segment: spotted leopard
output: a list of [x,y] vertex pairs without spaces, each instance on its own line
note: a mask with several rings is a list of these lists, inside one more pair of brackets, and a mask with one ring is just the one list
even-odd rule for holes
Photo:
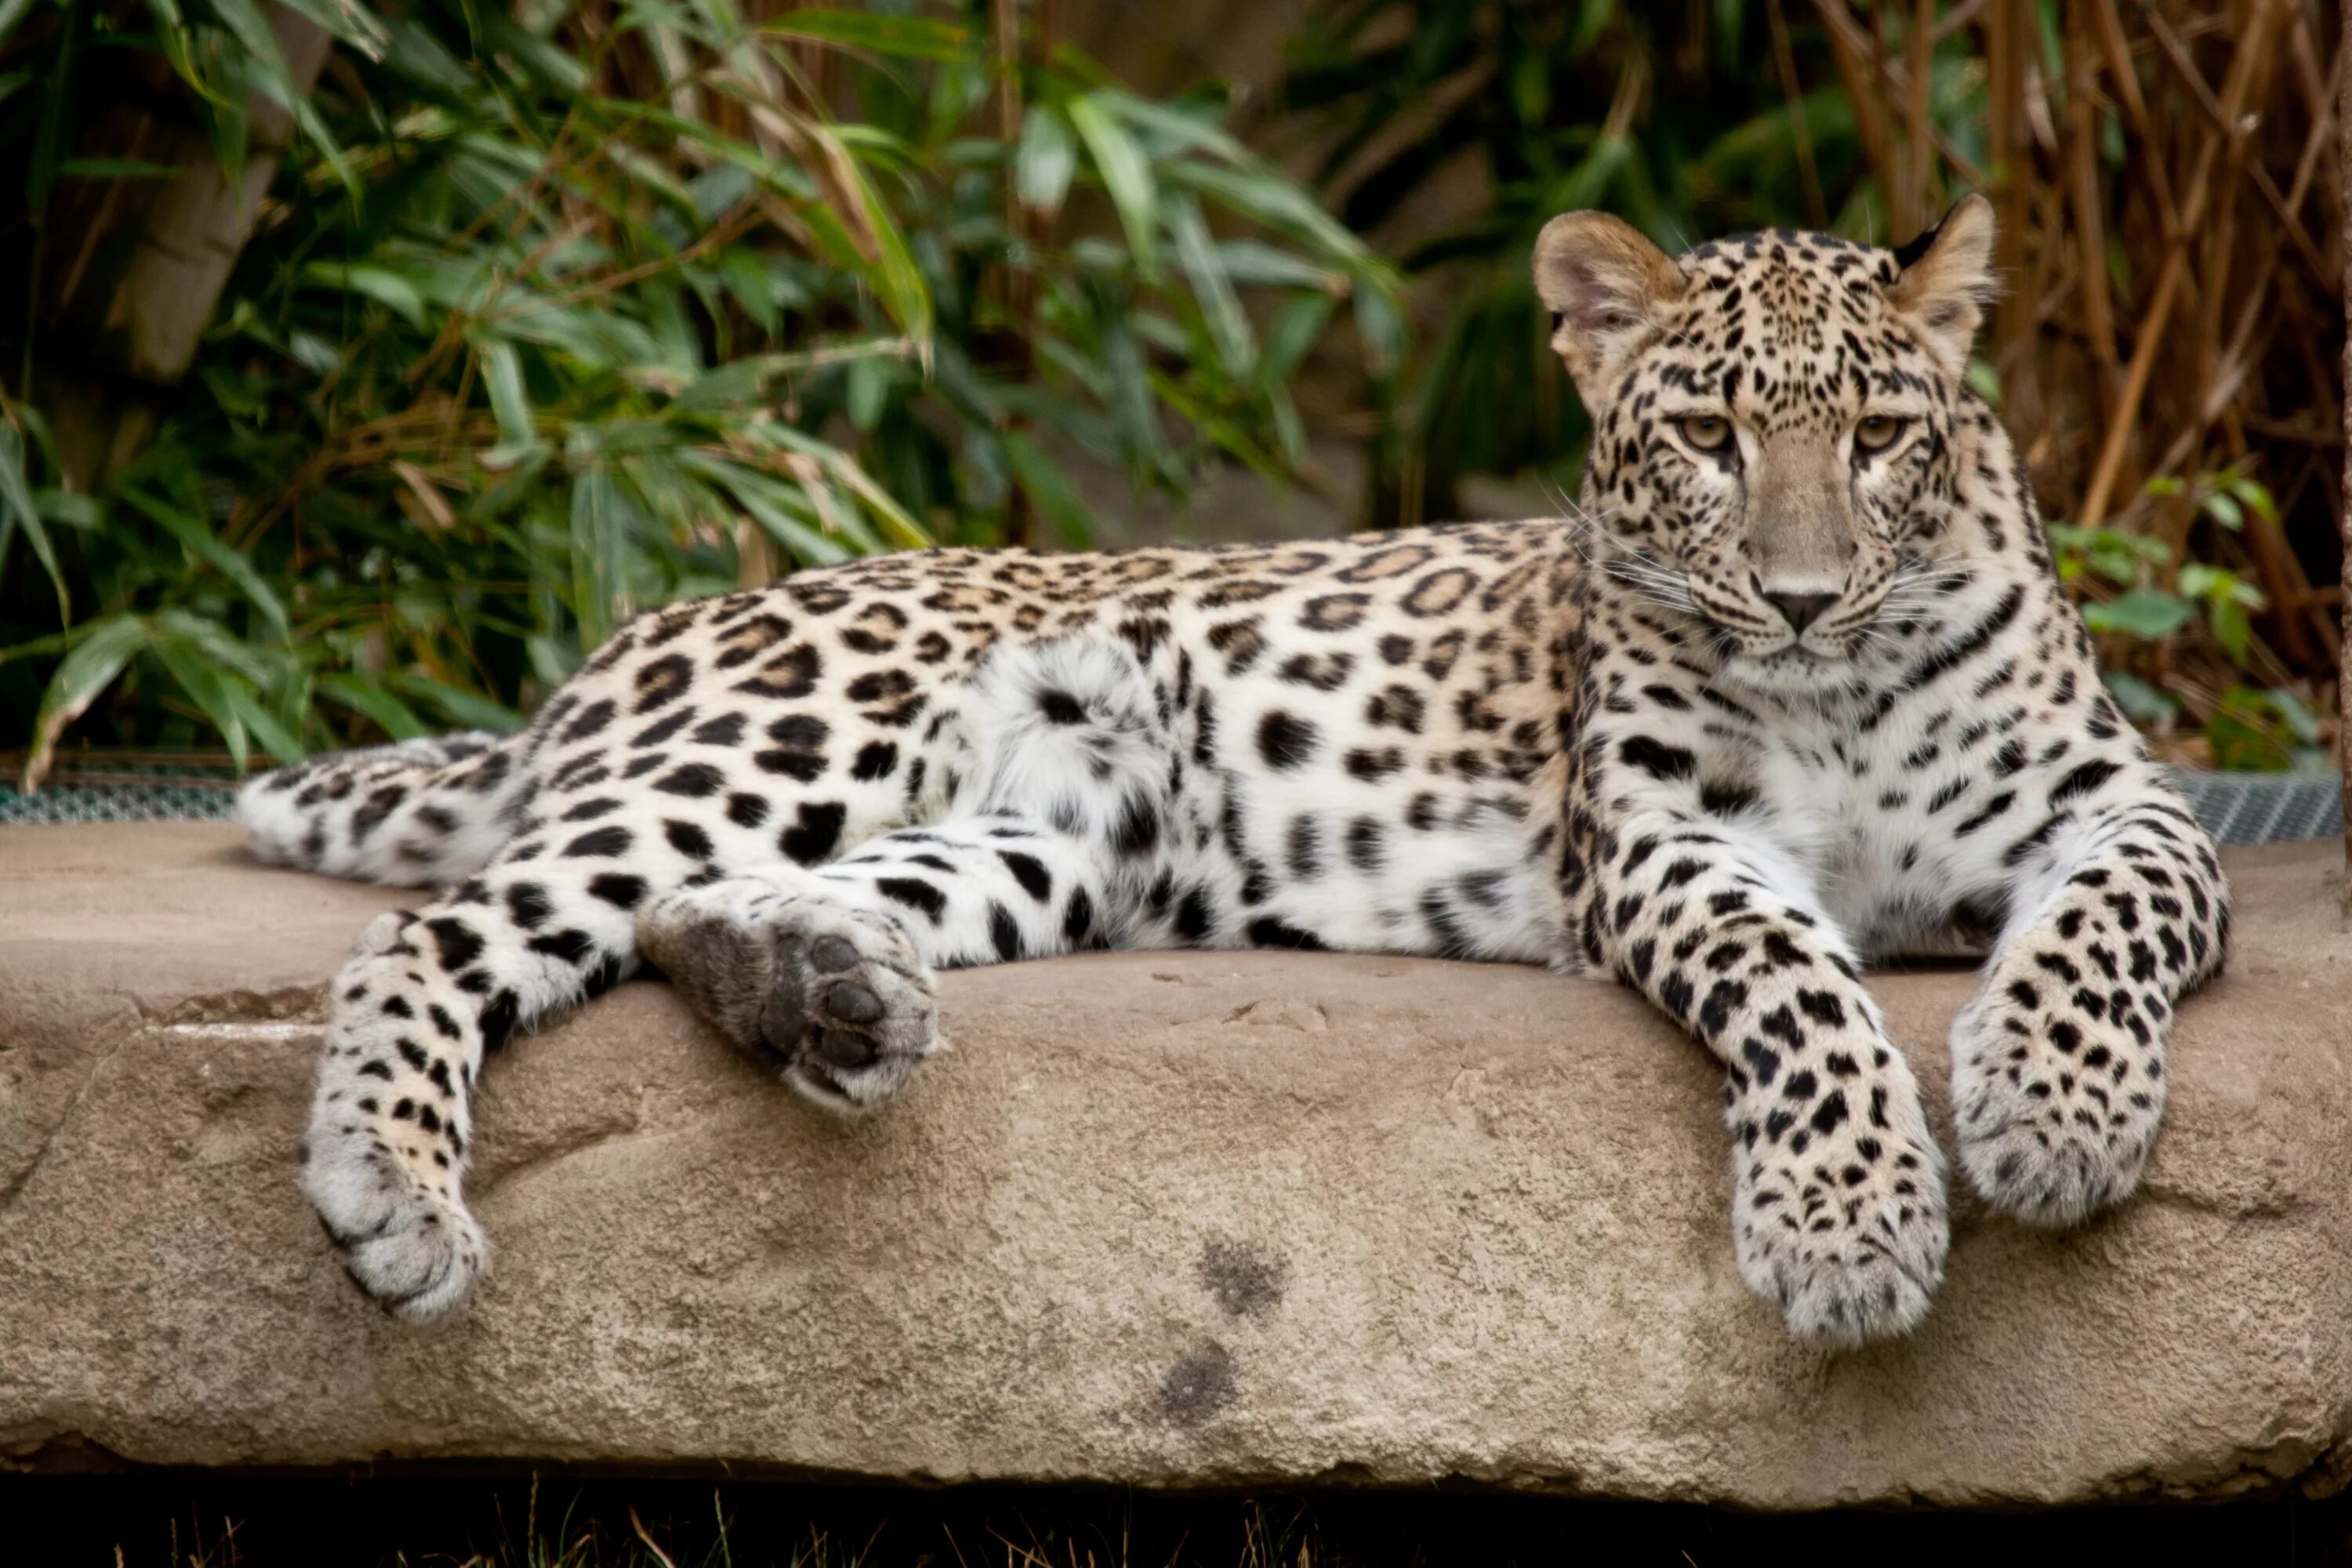
[[300,1181],[353,1279],[401,1318],[436,1321],[465,1302],[488,1255],[462,1196],[480,1066],[503,1039],[652,963],[723,1036],[830,1110],[877,1110],[940,1046],[937,971],[1104,947],[1325,947],[1543,964],[1635,987],[1722,1063],[1738,1267],[1800,1336],[1840,1346],[1904,1333],[1926,1312],[1947,1257],[1946,1172],[1912,1076],[1862,977],[1870,958],[1973,937],[1990,955],[1949,1040],[1959,1165],[1991,1205],[2032,1224],[2074,1223],[2132,1192],[2158,1128],[2172,1003],[2223,963],[2228,896],[2209,842],[2104,694],[2079,618],[2060,589],[2011,440],[1963,377],[1989,278],[1991,212],[1975,198],[1901,252],[1786,231],[1709,243],[1675,258],[1605,215],[1556,218],[1535,250],[1535,279],[1594,430],[1575,518],[1374,533],[1323,543],[1077,554],[940,549],[798,573],[774,586],[670,606],[630,622],[517,735],[468,735],[320,759],[254,780],[240,812],[266,858],[438,891],[419,910],[379,917],[338,976]]

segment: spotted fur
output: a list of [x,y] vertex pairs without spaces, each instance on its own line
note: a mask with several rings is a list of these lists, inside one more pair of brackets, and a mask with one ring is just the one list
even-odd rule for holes
[[655,962],[719,1032],[829,1110],[879,1108],[939,1044],[933,971],[1107,946],[1334,948],[1533,963],[1622,980],[1676,1019],[1725,1066],[1736,1252],[1744,1276],[1803,1337],[1843,1345],[1907,1331],[1941,1279],[1947,1229],[1944,1170],[1910,1074],[1860,975],[1870,957],[1970,936],[1991,943],[1983,985],[1951,1037],[1961,1168],[1995,1206],[2039,1223],[2073,1222],[2131,1191],[2158,1125],[2171,1003],[2222,963],[2227,893],[2209,844],[2103,694],[2078,618],[2060,592],[2009,440],[1960,379],[1990,229],[1968,206],[1911,262],[1819,235],[1749,236],[1668,258],[1620,225],[1578,214],[1547,231],[1537,275],[1595,429],[1578,520],[1425,529],[1310,544],[1059,556],[950,549],[859,562],[646,615],[621,630],[521,732],[328,758],[255,780],[242,803],[257,849],[288,863],[441,889],[424,908],[373,923],[340,975],[303,1156],[303,1184],[354,1279],[399,1316],[430,1321],[463,1303],[488,1255],[462,1198],[478,1070],[507,1036]]

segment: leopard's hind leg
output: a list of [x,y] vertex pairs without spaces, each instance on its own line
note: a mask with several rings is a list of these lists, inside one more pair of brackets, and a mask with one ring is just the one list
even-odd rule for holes
[[531,792],[522,755],[528,738],[472,731],[324,755],[256,776],[240,790],[237,810],[253,852],[264,861],[396,886],[443,887],[478,869],[513,833]]
[[1167,718],[1147,672],[1120,647],[1073,641],[993,651],[976,673],[970,700],[979,754],[961,807],[942,820],[883,834],[838,859],[811,868],[779,859],[728,876],[691,881],[646,902],[637,926],[641,946],[722,1036],[779,1067],[787,1084],[834,1111],[870,1112],[892,1099],[940,1041],[930,972],[1155,940],[1142,913],[1180,847],[1174,824],[1179,789]]

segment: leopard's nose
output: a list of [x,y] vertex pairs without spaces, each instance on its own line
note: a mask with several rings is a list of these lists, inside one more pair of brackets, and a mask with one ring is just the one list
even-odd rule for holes
[[1808,592],[1801,593],[1766,591],[1762,596],[1780,612],[1793,631],[1801,635],[1811,624],[1838,601],[1839,595],[1835,593]]

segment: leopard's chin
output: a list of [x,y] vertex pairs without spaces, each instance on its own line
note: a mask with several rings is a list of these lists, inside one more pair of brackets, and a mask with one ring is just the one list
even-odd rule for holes
[[1852,658],[1845,655],[1822,655],[1792,643],[1761,654],[1734,648],[1724,659],[1719,679],[1726,685],[1761,694],[1798,698],[1832,696],[1855,686],[1862,675]]

